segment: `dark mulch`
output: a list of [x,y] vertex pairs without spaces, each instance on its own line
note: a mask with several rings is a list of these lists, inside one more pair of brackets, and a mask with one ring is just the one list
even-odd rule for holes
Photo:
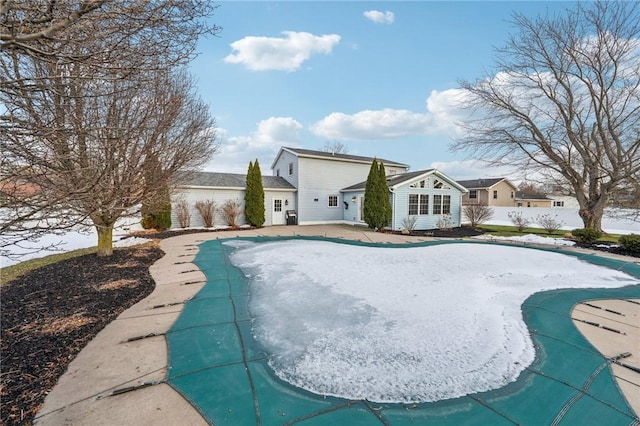
[[[28,273],[0,287],[1,307],[1,350],[0,397],[2,401],[0,408],[0,424],[9,425],[30,424],[48,393],[80,350],[101,330],[124,310],[141,300],[152,292],[155,285],[148,271],[149,266],[163,255],[162,251],[153,245],[114,250],[114,256],[103,258],[91,254],[49,265]],[[480,235],[483,231],[467,227],[445,230],[416,231],[411,235],[459,238]],[[157,239],[198,232],[219,232],[204,230],[183,230],[156,233],[145,236]],[[640,253],[626,252],[619,247],[592,244],[589,248],[631,256],[640,257]]]
[[45,397],[81,349],[101,330],[126,309],[144,298],[153,291],[155,284],[148,271],[149,266],[164,254],[155,245],[122,249],[116,249],[112,257],[99,257],[94,254],[87,255],[52,264],[30,272],[7,283],[0,288],[2,306],[0,330],[2,336],[1,351],[0,397],[2,401],[0,409],[0,423],[6,425],[30,424]]

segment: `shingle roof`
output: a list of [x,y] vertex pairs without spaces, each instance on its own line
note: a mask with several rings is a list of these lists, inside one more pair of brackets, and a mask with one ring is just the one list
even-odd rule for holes
[[[221,173],[211,172],[193,172],[187,179],[183,181],[183,185],[188,186],[219,187],[229,187],[242,188],[246,187],[246,174]],[[295,187],[288,182],[283,177],[273,176],[262,176],[262,181],[264,189],[288,189],[295,190]]]
[[[388,186],[391,187],[400,184],[418,176],[425,174],[434,170],[435,169],[429,169],[427,170],[423,170],[404,173],[400,174],[388,175],[386,179]],[[342,189],[342,191],[351,191],[364,190],[366,187],[366,181],[347,187]]]
[[[334,153],[328,152],[304,149],[287,147],[281,149],[285,149],[301,156],[305,156],[320,157],[330,159],[371,163],[375,157],[368,157],[345,154]],[[385,164],[386,165],[392,165],[406,167],[410,167],[406,164],[397,162],[376,157],[377,161]]]
[[482,178],[478,179],[468,180],[460,180],[456,182],[468,189],[477,189],[488,188],[496,184],[505,179],[506,178],[488,178],[490,179]]
[[516,191],[515,193],[515,197],[516,199],[529,200],[552,200],[543,194],[526,193],[521,191]]

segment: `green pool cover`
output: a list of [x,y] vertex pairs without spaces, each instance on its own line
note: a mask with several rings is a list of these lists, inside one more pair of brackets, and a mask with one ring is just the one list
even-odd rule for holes
[[[247,425],[379,425],[401,425],[410,424],[433,425],[636,425],[640,423],[616,384],[608,361],[582,335],[571,322],[570,313],[574,305],[585,300],[640,297],[640,285],[611,289],[556,290],[537,293],[528,298],[521,307],[536,348],[536,359],[520,376],[517,381],[499,389],[438,402],[414,404],[387,404],[320,396],[292,386],[276,377],[267,364],[267,355],[253,338],[248,303],[249,294],[248,283],[242,272],[230,263],[229,256],[233,248],[222,244],[223,240],[203,242],[194,263],[206,274],[207,283],[199,293],[186,304],[182,313],[167,335],[169,358],[168,382],[198,409],[210,424]],[[555,249],[547,249],[618,270],[640,278],[640,265]],[[376,246],[372,244],[333,239],[296,237],[302,239],[330,241],[346,244]],[[286,238],[245,238],[251,241],[274,241]],[[418,244],[394,245],[385,244],[384,247],[414,247]],[[425,245],[459,243],[438,241],[421,243]]]

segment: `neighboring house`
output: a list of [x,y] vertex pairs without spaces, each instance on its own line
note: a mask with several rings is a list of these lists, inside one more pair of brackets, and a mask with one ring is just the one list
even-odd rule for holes
[[[452,179],[435,169],[431,169],[387,176],[387,183],[389,187],[392,210],[392,217],[390,228],[394,230],[402,230],[406,227],[404,221],[410,217],[416,217],[415,229],[433,229],[443,227],[459,227],[461,223],[461,213],[462,197],[466,190]],[[357,184],[343,189],[344,221],[355,223],[363,223],[363,205],[366,180]]]
[[541,194],[530,193],[526,193],[521,191],[516,191],[515,197],[516,207],[538,207],[545,208],[552,207],[552,200],[546,196]]
[[492,178],[488,179],[461,180],[456,182],[465,188],[469,192],[463,195],[462,204],[478,204],[483,203],[488,206],[505,207],[516,206],[515,198],[517,187],[505,178]]
[[[296,211],[296,222],[301,225],[336,223],[363,224],[362,213],[365,185],[374,158],[285,147],[281,147],[271,167],[274,176],[262,176],[265,193],[265,226],[286,224],[286,210]],[[462,195],[466,189],[436,169],[410,172],[408,165],[383,159],[376,159],[385,165],[393,213],[390,229],[404,230],[403,221],[409,216],[416,216],[416,229],[433,229],[443,225],[454,227],[460,226]],[[193,174],[187,183],[179,186],[178,198],[174,199],[174,204],[181,197],[191,206],[192,226],[202,226],[199,215],[193,206],[196,201],[212,199],[219,208],[226,200],[239,200],[243,210],[246,184],[246,175],[237,174],[200,172]],[[215,226],[227,225],[217,213]],[[174,227],[178,226],[174,205],[172,222]],[[244,216],[239,223],[244,224]]]
[[[173,202],[183,199],[190,205],[191,221],[191,226],[198,227],[203,226],[201,219],[194,206],[196,201],[213,200],[219,209],[227,200],[238,200],[243,207],[246,185],[246,175],[240,174],[204,172],[196,172],[191,175],[187,184],[177,186],[177,199]],[[263,176],[262,181],[265,194],[265,226],[285,224],[285,210],[296,210],[295,200],[296,188],[282,178],[267,176]],[[218,211],[215,217],[214,226],[225,226],[226,224]],[[175,206],[172,210],[172,227],[178,227]],[[244,215],[239,218],[241,224],[245,224]]]

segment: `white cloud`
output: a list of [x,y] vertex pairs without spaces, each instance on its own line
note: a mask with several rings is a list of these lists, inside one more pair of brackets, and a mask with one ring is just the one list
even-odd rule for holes
[[430,124],[428,115],[417,113],[406,110],[384,109],[382,110],[365,110],[352,115],[336,112],[329,115],[311,126],[311,131],[317,135],[329,139],[344,139],[348,140],[371,139],[395,139],[411,134],[421,134],[427,132]]
[[314,53],[330,54],[334,46],[338,44],[341,38],[339,35],[333,34],[318,36],[305,32],[283,31],[283,38],[249,36],[231,43],[233,53],[224,58],[224,62],[242,64],[249,69],[255,71],[277,70],[284,71],[295,71],[299,69],[302,63],[310,58]]
[[300,146],[300,132],[302,125],[292,117],[271,117],[257,123],[257,130],[246,136],[229,136],[225,129],[218,129],[217,134],[221,143],[220,150],[204,169],[208,171],[236,173],[247,173],[248,162],[257,158],[261,165],[261,170],[264,175],[269,175],[271,162],[281,146]]
[[366,18],[375,23],[380,24],[392,24],[394,21],[394,13],[389,11],[384,12],[376,10],[370,10],[363,13]]

